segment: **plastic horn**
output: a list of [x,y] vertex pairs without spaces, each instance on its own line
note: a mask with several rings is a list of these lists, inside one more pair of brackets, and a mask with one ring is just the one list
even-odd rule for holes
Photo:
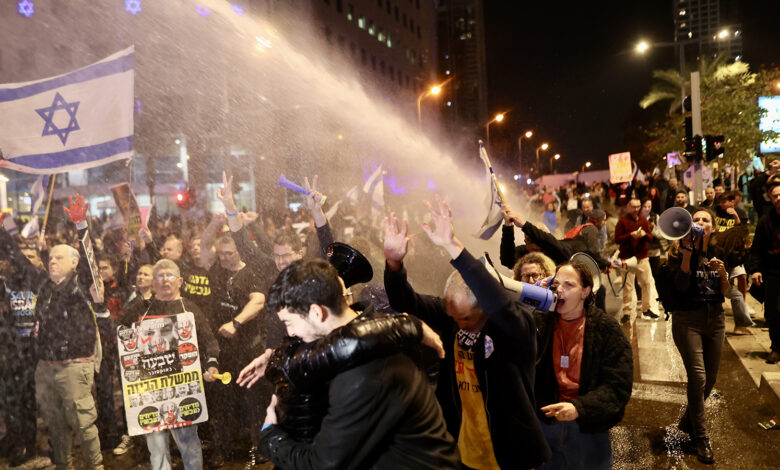
[[221,381],[222,383],[226,385],[230,383],[232,379],[232,376],[230,372],[223,372],[225,373],[217,374],[213,374],[212,377]]
[[[297,184],[286,178],[284,174],[280,174],[280,176],[277,182],[277,186],[281,186],[305,195],[309,195],[310,191]],[[327,196],[323,195],[321,202],[323,205],[327,197]]]

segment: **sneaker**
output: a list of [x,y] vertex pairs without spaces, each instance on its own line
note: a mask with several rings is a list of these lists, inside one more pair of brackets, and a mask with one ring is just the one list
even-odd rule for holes
[[127,435],[121,435],[121,441],[113,450],[113,455],[122,455],[126,453],[133,445],[132,438]]
[[28,449],[24,447],[13,449],[10,453],[10,467],[17,467],[22,465],[27,462],[31,459],[36,456],[35,452]]
[[252,446],[249,450],[248,454],[248,458],[247,462],[245,466],[245,470],[250,470],[270,461],[266,457],[261,454],[256,446]]
[[747,335],[751,334],[750,330],[746,327],[742,326],[744,327],[735,327],[732,333],[732,335],[738,336],[743,335]]
[[706,436],[702,438],[698,438],[695,443],[697,459],[701,462],[707,464],[712,464],[715,462],[713,453],[711,445],[709,440]]
[[649,310],[644,311],[642,315],[645,318],[653,320],[657,320],[659,319],[659,315],[658,315],[654,312],[653,311],[648,309]]
[[772,351],[768,356],[766,360],[766,363],[771,364],[775,364],[779,362],[780,362],[780,352],[776,351]]

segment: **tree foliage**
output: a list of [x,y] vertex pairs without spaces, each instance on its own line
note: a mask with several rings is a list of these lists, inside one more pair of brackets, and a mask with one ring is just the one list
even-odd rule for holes
[[[780,78],[780,69],[775,67],[751,73],[748,64],[742,62],[726,63],[722,57],[711,62],[701,61],[700,66],[700,83],[702,130],[705,135],[723,135],[725,139],[724,163],[745,162],[749,155],[755,153],[763,140],[777,138],[777,133],[769,131],[763,132],[759,130],[759,121],[766,111],[758,107],[758,97],[773,95],[772,88]],[[680,72],[673,70],[653,71],[656,81],[640,102],[640,107],[645,108],[666,102],[671,103],[666,118],[652,125],[645,131],[649,138],[648,150],[659,158],[667,153],[684,151],[684,120],[680,107],[681,81]],[[690,93],[690,84],[686,81],[686,93]]]

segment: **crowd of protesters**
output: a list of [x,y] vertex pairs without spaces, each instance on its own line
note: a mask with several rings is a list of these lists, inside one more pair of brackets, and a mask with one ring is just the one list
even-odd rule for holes
[[[245,459],[249,468],[270,460],[280,468],[569,468],[572,461],[582,462],[581,468],[610,468],[612,456],[608,430],[620,422],[632,391],[633,357],[622,327],[640,315],[649,320],[671,319],[673,336],[688,375],[687,406],[678,427],[690,436],[693,452],[705,464],[715,461],[704,421],[704,403],[715,383],[725,331],[723,302],[730,299],[737,334],[748,334],[755,314],[746,304],[748,289],[763,305],[773,347],[766,361],[780,362],[780,159],[748,178],[716,178],[697,207],[690,204],[690,189],[659,174],[619,185],[571,183],[558,189],[528,188],[513,208],[505,204],[499,258],[517,280],[552,290],[558,299],[552,312],[535,310],[502,285],[496,271],[468,252],[453,231],[453,214],[445,200],[374,214],[368,204],[344,203],[326,218],[315,178],[300,210],[238,210],[227,175],[217,195],[225,210],[206,217],[153,214],[139,233],[107,228],[108,217],[91,217],[82,197],[69,200],[62,220],[46,233],[45,241],[22,239],[0,228],[0,337],[1,411],[6,430],[0,451],[16,467],[39,453],[37,415],[41,414],[57,470],[71,466],[71,435],[77,436],[86,466],[103,469],[103,450],[120,456],[145,440],[153,470],[171,468],[169,437],[173,437],[186,469],[219,468],[227,460]],[[117,327],[128,327],[150,315],[163,317],[192,312],[195,317],[209,420],[204,426],[187,426],[130,438],[120,395]],[[373,277],[370,283],[351,281],[343,266],[322,261],[333,256],[332,242],[346,242],[363,255]],[[702,231],[667,241],[658,217],[672,207],[686,212]],[[102,298],[94,287],[81,238],[92,238],[104,292]],[[575,253],[587,253],[606,277],[571,257]],[[606,296],[616,296],[623,307],[607,314]],[[215,378],[226,371],[238,380],[225,385]],[[409,226],[420,226],[425,235],[411,237]],[[515,229],[522,231],[523,244],[515,244]],[[454,271],[450,274],[442,256],[447,256]]]

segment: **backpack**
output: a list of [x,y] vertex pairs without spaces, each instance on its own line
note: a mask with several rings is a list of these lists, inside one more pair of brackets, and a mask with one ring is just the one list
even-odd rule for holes
[[594,226],[594,224],[590,223],[586,223],[577,226],[568,231],[564,236],[564,239],[571,239],[576,237],[580,235],[581,231],[587,226]]

